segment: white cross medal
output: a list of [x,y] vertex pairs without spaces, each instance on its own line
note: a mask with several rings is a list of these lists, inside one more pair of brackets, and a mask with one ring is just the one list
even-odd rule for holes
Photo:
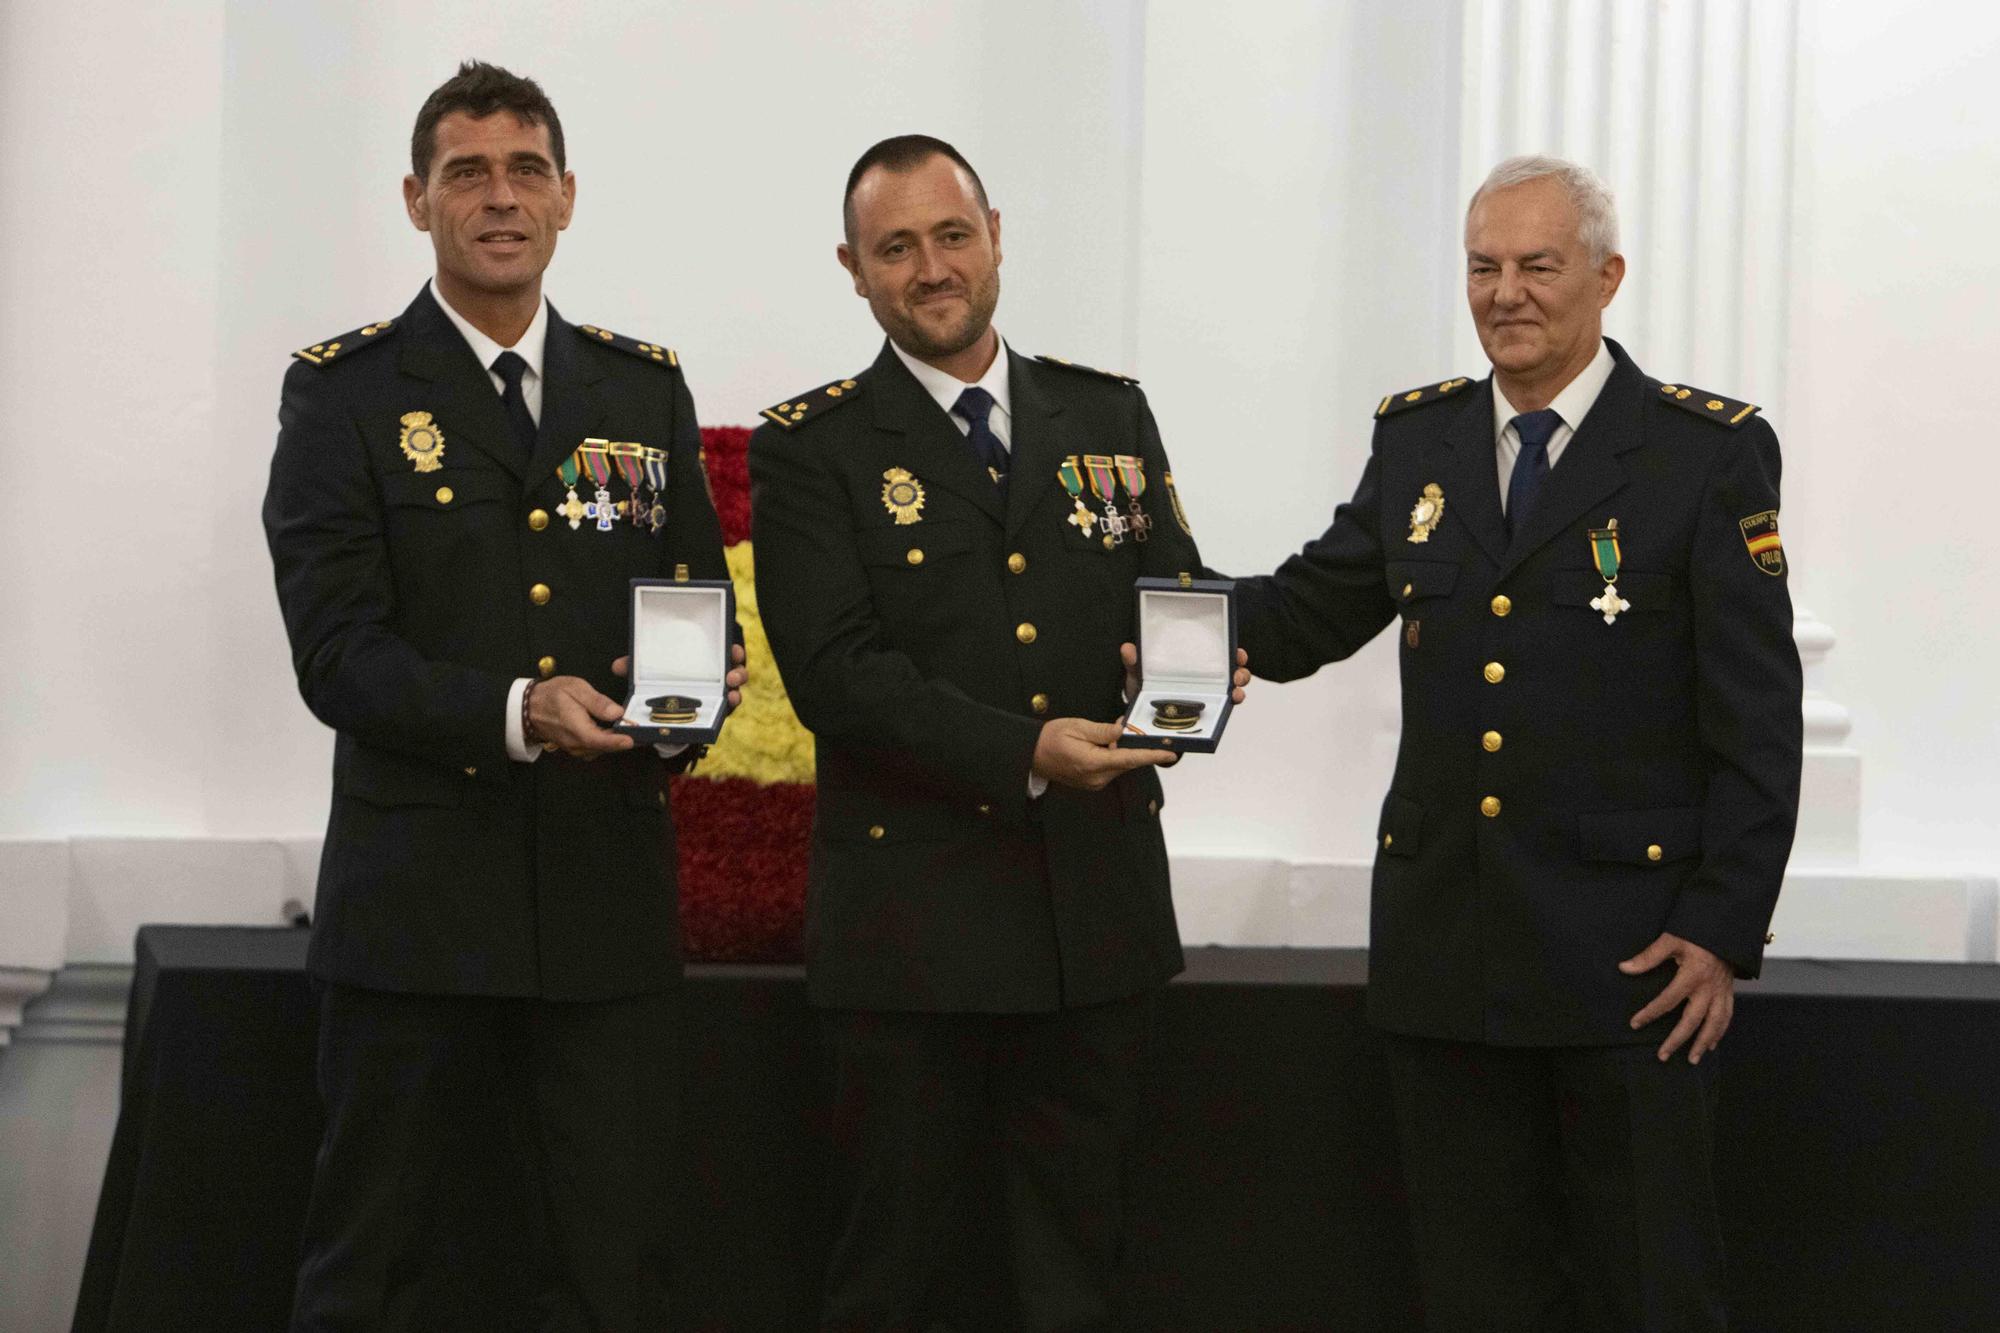
[[1622,558],[1617,520],[1613,517],[1606,528],[1589,530],[1588,534],[1596,567],[1605,584],[1602,595],[1589,602],[1591,609],[1600,612],[1606,625],[1614,624],[1618,616],[1631,608],[1631,603],[1621,596],[1615,582]]

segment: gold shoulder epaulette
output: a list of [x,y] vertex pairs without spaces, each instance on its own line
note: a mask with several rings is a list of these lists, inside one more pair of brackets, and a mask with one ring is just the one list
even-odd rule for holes
[[1682,385],[1669,383],[1660,385],[1659,396],[1668,403],[1732,429],[1738,429],[1760,410],[1756,405],[1715,395],[1707,391]]
[[660,345],[633,339],[596,326],[584,324],[574,326],[576,333],[586,341],[616,348],[641,359],[679,369],[678,357],[674,350]]
[[1136,378],[1115,372],[1104,370],[1074,362],[1058,357],[1046,355],[1038,355],[1035,359],[1039,362],[1108,379],[1120,383],[1137,386],[1139,382]]
[[1436,402],[1456,394],[1472,382],[1464,377],[1457,377],[1432,385],[1426,385],[1385,396],[1379,404],[1375,415],[1378,419],[1411,408]]
[[842,378],[763,410],[761,416],[789,431],[807,420],[815,418],[859,396],[862,386],[854,378]]
[[386,319],[296,351],[291,355],[318,367],[349,356],[372,343],[386,340],[382,336],[389,333],[397,326],[394,320]]

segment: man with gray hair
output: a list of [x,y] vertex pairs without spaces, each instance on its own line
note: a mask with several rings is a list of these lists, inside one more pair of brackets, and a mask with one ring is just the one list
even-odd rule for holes
[[1352,653],[1400,618],[1403,739],[1376,835],[1368,1014],[1386,1038],[1427,1321],[1435,1329],[1720,1329],[1723,1325],[1721,1246],[1711,1168],[1716,1048],[1732,1018],[1734,979],[1757,975],[1797,817],[1802,681],[1778,527],[1779,443],[1752,404],[1645,375],[1601,325],[1625,272],[1610,193],[1588,169],[1551,158],[1511,158],[1472,197],[1465,224],[1467,302],[1493,372],[1485,379],[1448,378],[1382,397],[1363,478],[1329,529],[1271,575],[1238,583],[1243,644],[1258,675],[1288,681]]

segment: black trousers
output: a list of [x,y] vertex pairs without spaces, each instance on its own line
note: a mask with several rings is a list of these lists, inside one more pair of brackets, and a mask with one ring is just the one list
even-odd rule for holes
[[293,1317],[295,1330],[652,1330],[667,1320],[671,1168],[679,1061],[677,991],[573,1005],[528,999],[400,994],[329,984],[322,988],[317,1073],[327,1118],[308,1211]]
[[1088,1329],[1109,1326],[1109,1287],[1118,1256],[1124,1171],[1157,992],[1108,1004],[1044,1014],[1000,1015],[827,1010],[822,1018],[834,1063],[833,1171],[839,1217],[827,1279],[822,1325],[833,1330],[950,1328],[968,1317],[951,1297],[972,1283],[946,1264],[958,1209],[988,1206],[963,1194],[973,1153],[990,1151],[999,1159],[1008,1279],[1016,1308],[977,1320],[1025,1330]]
[[1682,1052],[1663,1064],[1654,1045],[1572,1048],[1508,1048],[1391,1036],[1387,1043],[1427,1328],[1434,1330],[1526,1331],[1599,1330],[1627,1333],[1724,1329],[1722,1252],[1712,1173],[1716,1079],[1715,1053],[1694,1067]]

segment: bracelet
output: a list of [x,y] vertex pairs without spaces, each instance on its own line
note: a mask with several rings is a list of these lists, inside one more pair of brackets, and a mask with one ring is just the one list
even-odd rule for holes
[[524,745],[533,746],[540,744],[540,739],[536,732],[531,715],[530,704],[534,690],[539,683],[538,679],[530,679],[523,690],[521,698],[521,731]]

